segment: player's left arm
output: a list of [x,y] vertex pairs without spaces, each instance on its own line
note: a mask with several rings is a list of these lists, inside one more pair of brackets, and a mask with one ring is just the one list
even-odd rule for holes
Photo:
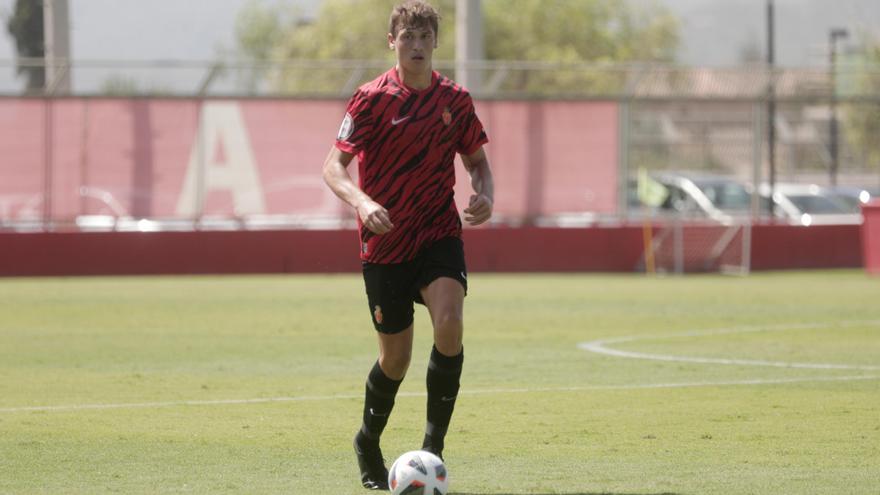
[[468,155],[461,154],[462,161],[471,178],[471,184],[475,194],[470,197],[468,208],[464,208],[465,221],[474,226],[482,224],[491,219],[494,203],[494,182],[487,156],[481,145],[476,151]]

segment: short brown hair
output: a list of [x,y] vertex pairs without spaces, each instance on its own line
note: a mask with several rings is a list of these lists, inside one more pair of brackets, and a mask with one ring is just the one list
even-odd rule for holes
[[438,35],[440,15],[430,4],[421,0],[409,0],[398,5],[392,10],[389,22],[389,33],[395,38],[401,28],[417,28],[430,27],[433,31],[435,36]]

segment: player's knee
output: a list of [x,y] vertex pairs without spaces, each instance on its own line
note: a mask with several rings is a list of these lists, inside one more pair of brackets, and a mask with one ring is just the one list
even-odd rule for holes
[[451,310],[441,312],[434,320],[435,331],[442,334],[461,335],[463,328],[463,319],[460,311]]
[[441,337],[435,339],[435,347],[443,356],[452,357],[458,355],[462,350],[462,342],[460,336],[449,336],[445,338]]
[[459,313],[451,312],[438,318],[435,324],[435,346],[440,353],[449,356],[455,356],[461,351],[463,330],[463,320]]
[[399,351],[401,352],[387,353],[380,356],[380,366],[385,374],[390,378],[396,380],[402,379],[405,375],[409,366],[411,358],[411,351]]

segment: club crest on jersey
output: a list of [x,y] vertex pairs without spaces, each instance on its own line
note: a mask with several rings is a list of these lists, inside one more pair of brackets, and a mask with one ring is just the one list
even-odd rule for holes
[[354,124],[352,116],[348,113],[346,113],[338,133],[337,139],[343,141],[347,140],[352,134],[354,130]]
[[444,124],[444,125],[448,126],[451,124],[452,120],[452,115],[449,106],[445,107],[442,116],[442,120]]

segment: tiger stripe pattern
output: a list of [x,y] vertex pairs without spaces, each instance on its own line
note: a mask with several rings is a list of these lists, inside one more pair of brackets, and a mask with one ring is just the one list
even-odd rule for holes
[[358,218],[361,247],[360,258],[366,262],[384,264],[400,263],[413,259],[423,247],[446,237],[460,237],[462,224],[454,199],[453,187],[455,183],[454,161],[456,153],[470,156],[489,140],[476,113],[471,95],[461,86],[433,70],[431,86],[423,90],[416,90],[402,83],[395,67],[374,80],[360,87],[349,101],[345,118],[336,141],[336,147],[342,151],[358,156],[359,187],[376,202],[388,210],[394,229],[383,235],[377,235],[366,229]]

